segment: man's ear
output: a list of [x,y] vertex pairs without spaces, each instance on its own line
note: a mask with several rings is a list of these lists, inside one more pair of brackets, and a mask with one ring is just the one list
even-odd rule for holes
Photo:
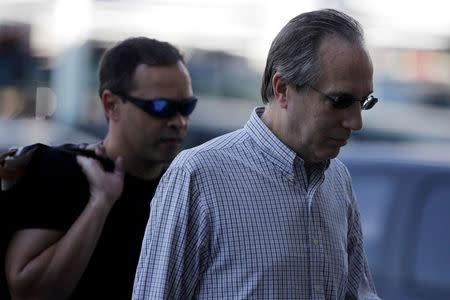
[[272,85],[276,102],[280,105],[280,107],[284,109],[287,108],[287,85],[283,82],[281,73],[277,72],[276,72],[272,80]]
[[119,106],[121,101],[119,97],[108,90],[104,90],[101,96],[101,100],[104,112],[106,116],[109,120],[113,120],[117,121],[120,115]]

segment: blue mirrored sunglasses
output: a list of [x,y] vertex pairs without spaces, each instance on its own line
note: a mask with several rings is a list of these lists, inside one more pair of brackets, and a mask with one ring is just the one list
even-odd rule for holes
[[124,102],[128,101],[132,103],[144,111],[152,116],[160,118],[169,118],[175,116],[178,112],[183,116],[187,116],[191,114],[195,108],[198,98],[194,96],[189,98],[180,100],[159,98],[151,99],[147,99],[139,98],[120,93],[114,93],[121,98]]

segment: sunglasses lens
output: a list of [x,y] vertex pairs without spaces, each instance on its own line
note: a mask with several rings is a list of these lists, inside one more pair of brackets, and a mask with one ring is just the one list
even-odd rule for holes
[[151,114],[152,114],[159,117],[164,117],[164,118],[173,116],[176,112],[176,107],[175,103],[170,102],[166,100],[155,100],[151,101],[152,105],[151,109],[150,110]]
[[177,101],[173,100],[157,99],[151,101],[152,105],[148,111],[151,114],[157,117],[166,118],[172,117],[179,111],[183,116],[187,116],[191,114],[195,108],[197,101],[197,97],[193,97],[181,103]]
[[364,110],[368,110],[372,108],[378,101],[378,99],[373,97],[374,96],[370,96],[369,98],[362,102],[362,109]]
[[197,101],[197,97],[196,99],[195,97],[188,100],[183,103],[181,113],[183,116],[187,116],[191,114],[195,108]]
[[353,104],[354,100],[353,98],[345,96],[338,96],[335,102],[334,103],[334,107],[338,109],[343,109],[347,108]]

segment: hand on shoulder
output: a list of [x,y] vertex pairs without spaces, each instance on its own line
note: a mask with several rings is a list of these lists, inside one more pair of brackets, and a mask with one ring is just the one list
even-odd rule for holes
[[124,179],[124,174],[123,159],[119,156],[115,161],[115,167],[113,172],[105,172],[100,162],[94,159],[81,156],[77,156],[77,161],[87,178],[90,186],[90,192],[91,196],[89,201],[93,204],[105,204],[112,206],[117,199],[119,198],[123,189]]

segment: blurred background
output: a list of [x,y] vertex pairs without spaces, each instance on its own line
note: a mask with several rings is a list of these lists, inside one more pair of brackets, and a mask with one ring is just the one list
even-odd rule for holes
[[446,0],[411,1],[365,0],[287,0],[267,1],[245,0],[76,0],[1,0],[0,5],[0,150],[40,142],[56,145],[68,142],[93,142],[102,138],[107,129],[97,92],[98,84],[96,74],[98,62],[104,50],[120,40],[133,36],[145,36],[171,42],[182,50],[192,77],[194,92],[201,99],[191,119],[191,129],[184,147],[189,148],[218,135],[244,126],[254,106],[261,105],[259,93],[260,80],[271,41],[286,22],[300,13],[325,7],[338,9],[351,15],[362,23],[374,65],[374,94],[381,100],[371,111],[363,112],[364,130],[354,134],[352,141],[342,152],[342,158],[349,166],[360,205],[368,255],[379,292],[386,299],[450,299],[450,236],[443,231],[450,226],[450,21]]

